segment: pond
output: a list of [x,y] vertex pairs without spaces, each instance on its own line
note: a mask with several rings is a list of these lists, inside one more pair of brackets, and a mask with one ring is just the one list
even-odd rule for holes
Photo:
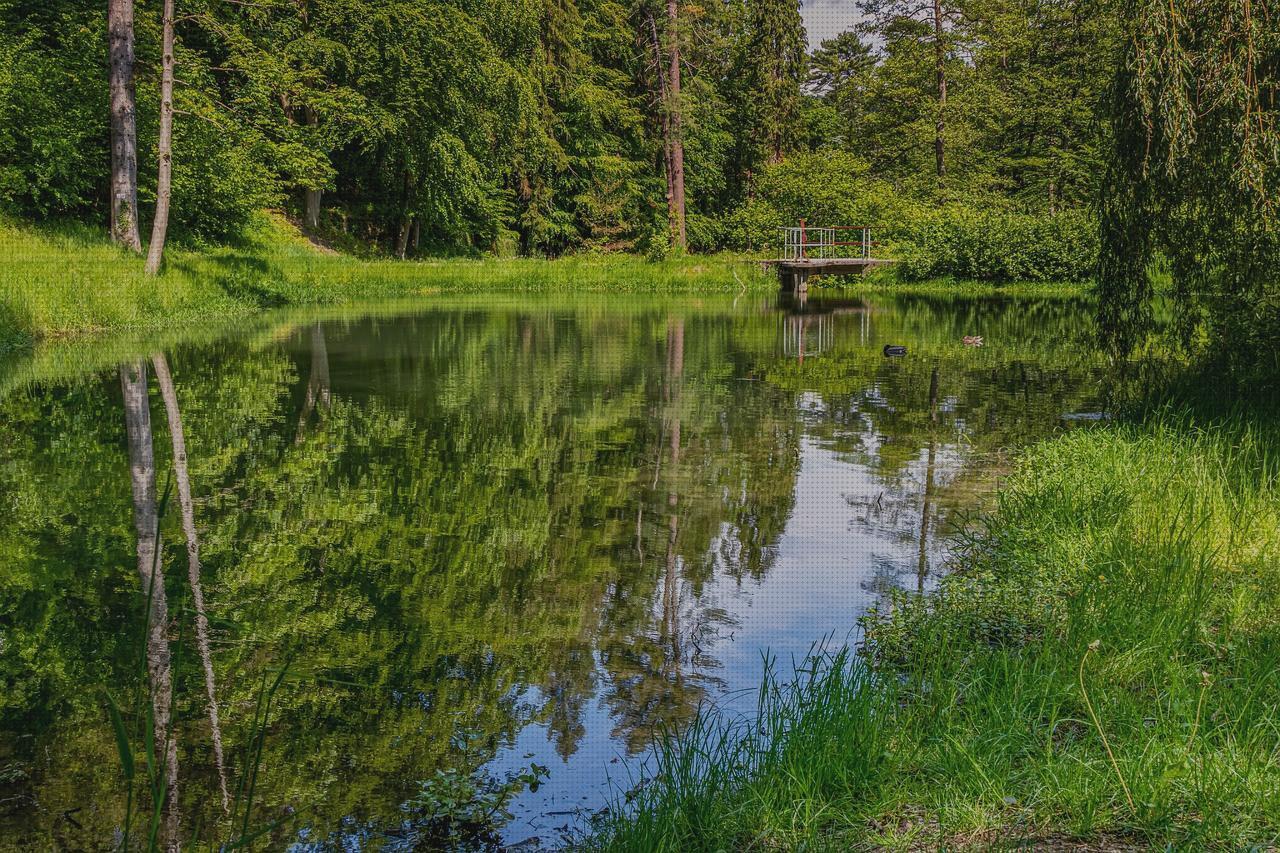
[[[438,843],[442,825],[463,842],[556,846],[633,782],[657,736],[690,720],[701,707],[749,715],[767,658],[785,673],[817,644],[856,642],[857,619],[894,589],[927,592],[943,570],[951,536],[987,504],[1018,447],[1085,421],[1099,407],[1104,363],[1089,343],[1088,309],[1081,301],[837,294],[795,303],[755,294],[734,298],[424,299],[416,304],[271,315],[233,330],[195,330],[184,340],[81,344],[0,364],[0,842],[12,848],[106,849],[117,843],[127,810],[147,812],[145,793],[129,801],[105,693],[110,692],[140,752],[145,722],[145,602],[138,577],[119,363],[165,349],[185,432],[229,784],[251,808],[243,824],[271,849],[405,849]],[[174,660],[174,710],[183,836],[208,842],[227,837],[193,622],[165,407],[152,372],[150,399]],[[431,819],[451,797],[500,805],[502,782],[533,768],[538,784],[516,791],[498,834]],[[884,345],[906,345],[906,356],[886,357]]]

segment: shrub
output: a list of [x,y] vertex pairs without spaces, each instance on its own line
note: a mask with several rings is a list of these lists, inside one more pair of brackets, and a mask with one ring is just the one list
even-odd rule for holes
[[768,201],[757,199],[751,199],[741,205],[726,217],[723,230],[725,247],[737,250],[756,251],[777,250],[781,243],[781,237],[779,229],[785,221],[784,214]]
[[897,237],[892,250],[900,258],[899,275],[909,280],[945,277],[989,281],[1082,281],[1091,278],[1097,261],[1098,239],[1096,224],[1086,212],[1068,211],[1052,216],[1005,213],[987,213],[957,206],[950,206],[895,229]]
[[12,212],[42,218],[92,210],[106,184],[109,159],[105,62],[105,16],[79,21],[57,15],[48,25],[56,35],[26,28],[13,28],[0,33],[0,204]]
[[915,220],[922,215],[919,205],[895,190],[891,184],[871,176],[865,162],[847,153],[825,151],[817,153],[799,154],[765,168],[756,182],[754,197],[743,203],[725,219],[722,246],[739,250],[775,249],[780,241],[779,228],[796,225],[802,219],[815,226],[860,225],[878,226]]
[[689,250],[695,252],[714,252],[724,244],[726,228],[725,222],[715,218],[690,211],[686,218],[686,228]]

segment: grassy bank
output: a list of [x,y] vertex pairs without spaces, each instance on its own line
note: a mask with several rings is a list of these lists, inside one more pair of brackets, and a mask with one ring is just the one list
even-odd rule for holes
[[556,261],[518,260],[367,261],[319,250],[278,217],[265,218],[240,245],[202,250],[171,250],[163,274],[155,280],[144,275],[142,259],[124,253],[107,243],[100,232],[81,226],[35,228],[0,219],[0,348],[21,345],[40,339],[98,330],[162,328],[246,315],[268,308],[292,305],[319,305],[441,292],[730,292],[775,286],[772,278],[761,272],[757,263],[735,256],[685,257],[655,263],[636,256],[579,256]]
[[606,849],[680,850],[975,846],[1021,841],[1048,846],[1086,838],[1112,845],[1242,848],[1275,845],[1280,827],[1280,521],[1279,456],[1273,418],[1246,414],[1192,416],[1185,407],[1163,410],[1131,424],[1075,431],[1030,449],[994,513],[963,542],[953,573],[931,600],[901,596],[867,621],[870,667],[847,653],[819,660],[797,678],[775,679],[762,690],[759,725],[736,725],[705,717],[693,729],[668,743],[652,778],[601,826],[592,843]]

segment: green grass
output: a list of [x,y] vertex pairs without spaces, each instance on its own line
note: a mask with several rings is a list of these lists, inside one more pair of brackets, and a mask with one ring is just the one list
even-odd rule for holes
[[22,346],[37,340],[105,330],[169,328],[245,316],[271,307],[321,305],[449,292],[631,292],[642,293],[709,292],[730,293],[777,286],[755,261],[735,256],[683,257],[654,263],[635,256],[582,255],[554,261],[525,259],[509,260],[367,261],[319,250],[278,217],[266,216],[240,245],[203,250],[173,249],[160,278],[145,277],[142,260],[111,246],[97,230],[73,225],[35,227],[0,219],[0,347]]
[[867,658],[842,655],[818,659],[796,680],[773,677],[763,690],[758,726],[722,722],[709,715],[665,744],[651,778],[598,827],[592,846],[625,850],[928,848],[1102,837],[1139,846],[1238,849],[1274,845],[1280,835],[1280,450],[1274,416],[1242,413],[1192,415],[1186,407],[1165,409],[1124,425],[1075,431],[1030,448],[992,515],[974,526],[938,594],[926,600],[903,594],[867,620]]

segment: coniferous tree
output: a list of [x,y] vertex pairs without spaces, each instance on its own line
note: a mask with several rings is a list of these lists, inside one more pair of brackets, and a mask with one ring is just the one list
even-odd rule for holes
[[778,162],[797,145],[800,135],[802,86],[807,74],[805,31],[797,0],[754,0],[749,5],[749,18],[742,50],[742,78],[747,111],[750,152],[747,159],[751,166]]
[[876,60],[872,47],[855,31],[849,30],[823,42],[811,55],[808,82],[812,90],[831,107],[838,118],[841,137],[835,142],[841,147],[847,149],[857,143],[857,130],[867,106],[867,88]]

